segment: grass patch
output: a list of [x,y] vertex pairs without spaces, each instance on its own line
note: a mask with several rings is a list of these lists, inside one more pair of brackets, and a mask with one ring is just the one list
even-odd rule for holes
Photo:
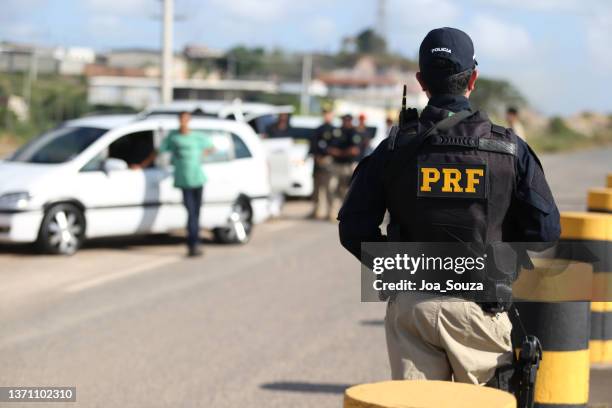
[[551,119],[547,127],[542,131],[533,135],[528,140],[531,147],[535,150],[541,152],[556,152],[573,150],[583,148],[608,144],[612,144],[612,127],[598,132],[591,136],[586,135],[569,128],[561,118],[556,117]]

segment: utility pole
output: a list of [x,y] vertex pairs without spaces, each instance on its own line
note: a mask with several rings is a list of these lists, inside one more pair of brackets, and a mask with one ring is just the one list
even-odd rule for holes
[[387,36],[387,32],[386,9],[386,0],[377,0],[377,31],[380,37],[382,37],[385,41],[388,41]]
[[162,50],[161,95],[162,103],[167,104],[171,102],[173,98],[173,88],[172,84],[173,68],[173,30],[174,0],[163,0],[163,43]]
[[312,54],[307,54],[303,56],[302,73],[302,85],[300,101],[300,105],[301,113],[306,115],[309,114],[310,102],[310,89],[312,73]]
[[36,46],[34,46],[31,52],[29,62],[29,69],[26,81],[24,81],[24,89],[23,94],[29,110],[31,111],[31,107],[32,91],[33,83],[37,80],[38,74],[38,52]]

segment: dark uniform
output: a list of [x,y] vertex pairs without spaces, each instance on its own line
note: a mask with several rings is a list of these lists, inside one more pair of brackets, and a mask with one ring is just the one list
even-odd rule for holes
[[[340,134],[331,140],[330,147],[338,149],[345,153],[340,156],[333,156],[332,170],[333,176],[336,182],[335,196],[340,200],[343,200],[350,184],[351,176],[363,149],[363,137],[355,127],[343,125],[340,130]],[[350,150],[356,148],[357,150],[356,154],[349,153]],[[344,119],[351,118],[350,115],[346,115]]]
[[[361,242],[386,242],[392,235],[392,241],[480,243],[484,246],[504,242],[555,242],[560,234],[560,216],[538,159],[529,146],[509,129],[491,124],[485,113],[473,112],[466,96],[440,94],[432,97],[420,117],[397,134],[384,140],[372,154],[361,161],[354,174],[350,189],[338,216],[340,239],[343,246],[361,260]],[[507,315],[510,287],[516,271],[503,268],[493,287],[496,302],[475,302],[462,297],[454,299],[439,294],[402,292],[390,299],[385,320],[387,343],[393,379],[432,379],[484,384],[491,380],[496,368],[512,362],[511,325]],[[431,54],[442,55],[464,66],[459,72],[475,67],[473,47],[467,34],[453,29],[440,29],[430,32],[421,46],[420,63]],[[387,237],[379,229],[387,210],[390,216]],[[461,42],[466,42],[465,60],[461,62]]]
[[356,130],[360,138],[361,148],[361,152],[359,156],[359,161],[368,154],[371,153],[370,144],[371,141],[374,137],[374,129],[368,127],[364,125],[365,126],[358,126]]
[[[504,242],[552,242],[558,239],[560,232],[559,213],[547,183],[539,160],[525,141],[515,138],[516,148],[516,171],[513,189],[510,193],[510,205],[506,211],[507,215],[504,232]],[[372,154],[362,160],[354,173],[349,192],[339,213],[340,227],[340,238],[342,245],[360,259],[361,242],[386,242],[386,236],[382,234],[380,229],[387,207],[387,195],[384,184],[383,175],[387,163],[393,154],[388,145],[389,140],[385,138]],[[469,102],[464,96],[434,96],[420,116],[420,121],[426,129],[439,120],[448,116],[448,112],[458,112],[462,110],[471,110]],[[410,234],[410,230],[403,233]]]
[[327,202],[326,217],[331,218],[333,210],[334,192],[331,185],[332,173],[332,159],[328,152],[328,148],[334,137],[340,137],[341,131],[335,127],[330,123],[324,123],[314,131],[310,146],[310,154],[314,157],[313,180],[313,210],[310,217],[315,219],[321,210],[321,195],[324,194]]
[[266,127],[265,134],[270,138],[280,138],[291,137],[292,131],[288,121],[288,119],[282,124],[280,119],[276,122],[271,124]]

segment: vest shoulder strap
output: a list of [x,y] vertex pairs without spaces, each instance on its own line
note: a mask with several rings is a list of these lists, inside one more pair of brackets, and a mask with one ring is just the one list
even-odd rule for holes
[[440,131],[443,132],[447,131],[461,122],[470,116],[474,115],[474,112],[468,110],[464,110],[456,113],[436,123],[430,130],[432,132]]
[[458,112],[439,121],[433,126],[422,133],[416,131],[419,127],[419,122],[407,129],[406,135],[413,136],[400,145],[399,139],[404,133],[403,129],[396,128],[396,131],[392,127],[389,137],[389,150],[391,150],[391,156],[385,166],[383,176],[383,182],[386,187],[390,187],[397,174],[399,174],[408,161],[406,155],[416,154],[421,146],[428,137],[439,132],[443,132],[447,131],[475,113],[467,110]]
[[495,124],[491,124],[491,133],[490,137],[480,137],[478,141],[478,150],[511,155],[516,156],[517,154],[517,146],[515,137],[509,129]]
[[388,150],[393,151],[407,143],[405,139],[409,138],[418,137],[417,148],[421,144],[430,136],[438,133],[447,131],[475,113],[467,110],[464,110],[451,115],[439,121],[433,126],[422,133],[418,132],[419,128],[419,124],[418,120],[410,123],[404,128],[393,126],[390,131],[389,135]]

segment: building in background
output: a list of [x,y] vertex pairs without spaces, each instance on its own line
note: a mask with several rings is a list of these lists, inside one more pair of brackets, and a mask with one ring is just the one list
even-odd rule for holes
[[57,47],[55,51],[54,55],[59,63],[58,72],[61,75],[83,75],[86,66],[95,62],[96,54],[93,49],[84,47],[70,47],[66,48],[62,47]]
[[96,54],[93,49],[84,47],[45,47],[36,45],[7,42],[2,42],[0,45],[0,72],[15,73],[32,72],[34,76],[40,74],[79,75],[83,74],[87,65],[93,63],[96,58]]
[[320,73],[317,78],[328,88],[328,97],[348,101],[365,106],[387,109],[399,108],[404,84],[407,85],[407,105],[422,108],[428,102],[415,77],[415,71],[402,71],[393,67],[378,67],[374,59],[368,56],[360,57],[352,68],[343,68]]
[[[190,78],[192,79],[175,80],[173,96],[175,100],[231,100],[238,98],[245,100],[258,100],[261,95],[277,95],[281,94],[298,96],[301,91],[301,84],[277,82],[268,80],[214,79],[208,79]],[[124,75],[120,76],[107,76],[93,75],[88,78],[88,103],[95,105],[113,106],[114,105],[127,106],[137,109],[141,109],[160,103],[159,84],[159,79],[155,78]],[[310,87],[310,95],[323,97],[327,96],[327,88],[319,82],[313,82]]]
[[[125,49],[113,50],[104,54],[104,65],[111,68],[124,69],[139,69],[143,71],[145,77],[160,77],[161,73],[160,63],[161,59],[161,55],[160,50],[139,48],[129,48]],[[187,62],[182,54],[175,54],[173,62],[173,79],[186,79],[188,76]]]
[[[161,53],[158,49],[132,48],[118,49],[96,54],[93,49],[81,47],[48,47],[7,42],[1,42],[0,47],[0,72],[27,73],[34,80],[38,74],[51,74],[69,76],[86,76],[89,104],[104,106],[128,106],[138,110],[160,102]],[[281,95],[298,98],[303,95],[303,85],[286,66],[289,59],[274,54],[275,63],[286,63],[277,71],[272,71],[265,75],[255,75],[237,76],[239,62],[235,53],[212,49],[204,45],[190,44],[174,55],[173,66],[174,98],[183,100],[224,99],[260,100],[267,95]],[[393,66],[380,66],[375,57],[361,56],[351,68],[339,68],[320,71],[314,66],[315,77],[307,85],[310,111],[317,112],[320,98],[339,100],[351,106],[359,106],[366,110],[386,110],[399,108],[403,84],[408,86],[408,102],[411,106],[422,107],[427,102],[414,77],[414,72],[403,70]],[[350,48],[351,42],[348,38],[343,46]]]
[[183,48],[183,56],[188,63],[189,77],[200,79],[213,78],[232,77],[234,69],[233,60],[224,51],[210,48],[204,45],[194,44],[189,44]]

